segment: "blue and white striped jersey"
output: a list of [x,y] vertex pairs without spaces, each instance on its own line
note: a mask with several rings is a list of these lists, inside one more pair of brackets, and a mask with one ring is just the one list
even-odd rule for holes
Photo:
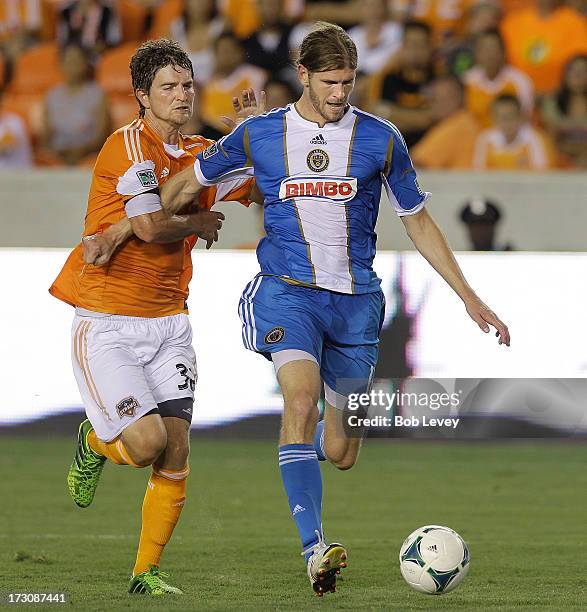
[[341,121],[320,126],[303,118],[292,104],[244,121],[232,132],[197,156],[194,169],[199,183],[206,186],[244,175],[254,175],[264,198],[266,237],[258,244],[257,255],[262,273],[275,275],[316,287],[344,293],[366,293],[379,290],[380,282],[372,268],[376,245],[375,229],[382,185],[399,216],[414,214],[421,210],[429,194],[420,189],[404,140],[394,124],[350,106]]

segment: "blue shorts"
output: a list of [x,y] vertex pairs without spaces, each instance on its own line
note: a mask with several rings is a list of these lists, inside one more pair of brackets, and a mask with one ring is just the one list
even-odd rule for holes
[[[258,275],[246,286],[239,303],[239,313],[243,326],[242,337],[246,348],[263,354],[270,359],[272,353],[288,350],[298,350],[308,353],[314,357],[319,366],[322,380],[331,389],[344,396],[352,392],[363,392],[371,380],[378,357],[379,335],[384,316],[385,302],[382,291],[357,295],[340,293],[290,284],[275,276]],[[348,389],[348,385],[359,384],[362,380],[362,388]]]

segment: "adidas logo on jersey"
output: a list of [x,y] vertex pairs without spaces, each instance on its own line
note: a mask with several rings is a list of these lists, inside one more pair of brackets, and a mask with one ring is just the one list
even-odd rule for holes
[[310,140],[310,144],[315,145],[327,145],[327,143],[322,134],[319,134]]
[[306,510],[305,508],[298,504],[294,507],[294,508],[292,512],[292,516],[295,516],[297,513],[302,512]]
[[169,172],[169,168],[165,167],[162,171],[160,175],[160,178],[164,178],[168,176],[170,171]]

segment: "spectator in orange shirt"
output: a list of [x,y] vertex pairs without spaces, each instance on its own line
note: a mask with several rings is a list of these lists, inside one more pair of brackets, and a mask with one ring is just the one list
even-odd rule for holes
[[430,90],[431,104],[431,113],[435,124],[415,146],[412,150],[411,155],[414,165],[429,169],[446,169],[451,170],[466,169],[471,167],[476,138],[481,131],[473,115],[464,108],[464,91],[462,83],[454,76],[445,76],[437,79],[433,82]]
[[537,130],[527,123],[519,100],[513,96],[505,94],[495,99],[492,105],[494,123],[495,127],[484,131],[479,136],[476,142],[473,166],[477,169],[506,170],[545,170],[553,167],[553,154],[549,141]]
[[232,32],[225,32],[216,39],[214,46],[215,67],[213,75],[203,88],[201,93],[200,114],[202,121],[220,131],[226,134],[226,125],[222,120],[222,116],[231,116],[233,112],[232,98],[239,95],[241,91],[252,88],[255,92],[257,99],[260,99],[260,91],[266,79],[266,73],[261,69],[246,63],[242,43]]
[[50,90],[45,97],[43,130],[41,138],[44,151],[40,155],[40,163],[75,165],[87,159],[88,163],[93,162],[94,156],[100,149],[108,135],[110,123],[105,94],[92,77],[92,70],[88,54],[82,47],[76,44],[70,44],[61,53],[61,68],[67,81]]
[[555,140],[558,149],[570,158],[578,167],[587,168],[587,55],[579,55],[572,59],[567,65],[561,87],[557,93],[544,99],[542,106],[542,119]]
[[414,145],[424,134],[432,122],[428,100],[424,91],[434,78],[434,69],[432,61],[431,29],[423,22],[407,22],[404,27],[404,36],[402,45],[397,55],[397,67],[387,74],[374,76],[372,80],[371,99],[378,100],[371,105],[374,113],[393,122],[401,131],[409,147]]
[[425,22],[430,26],[434,41],[437,46],[442,46],[462,36],[463,32],[466,14],[469,8],[474,4],[474,0],[430,0],[424,1],[402,0],[390,0],[390,4],[394,12],[398,17]]
[[475,45],[475,66],[465,73],[463,78],[466,90],[466,108],[474,114],[483,127],[488,127],[491,123],[491,105],[493,100],[501,94],[510,94],[518,98],[526,115],[531,116],[534,104],[534,95],[532,83],[528,77],[521,71],[506,64],[505,49],[503,40],[498,30],[488,30],[478,35]]
[[537,0],[535,6],[510,13],[505,18],[502,24],[502,32],[505,42],[510,63],[530,76],[537,94],[549,94],[559,85],[563,69],[568,60],[578,54],[587,52],[587,20],[566,6],[559,6],[555,0]]

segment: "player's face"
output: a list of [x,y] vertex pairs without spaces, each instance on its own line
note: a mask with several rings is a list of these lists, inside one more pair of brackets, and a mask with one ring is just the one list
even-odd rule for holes
[[141,100],[144,106],[159,120],[178,128],[184,125],[192,117],[195,93],[193,79],[189,70],[178,66],[169,65],[160,69],[156,74],[149,92],[141,95]]
[[306,73],[307,77],[304,84],[314,110],[325,122],[337,122],[342,118],[348,105],[348,101],[354,87],[356,71],[348,68],[320,72]]

